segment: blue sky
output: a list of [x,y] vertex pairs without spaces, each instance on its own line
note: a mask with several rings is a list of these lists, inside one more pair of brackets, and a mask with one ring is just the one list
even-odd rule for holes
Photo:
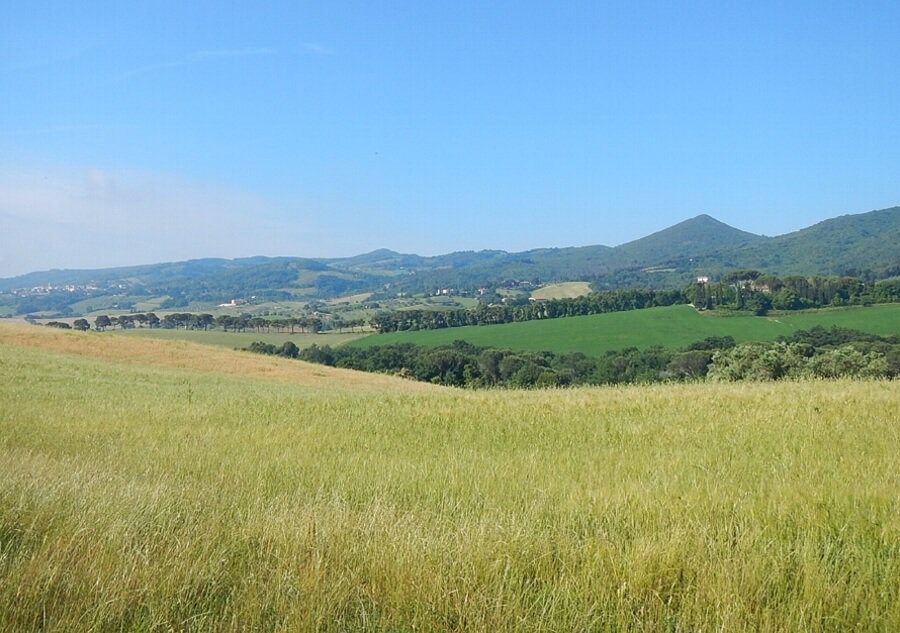
[[46,268],[103,267],[210,256],[283,255],[340,257],[383,247],[423,254],[486,248],[517,250],[539,247],[622,243],[704,212],[745,230],[774,236],[827,218],[900,204],[900,4],[893,2],[597,2],[309,3],[135,2],[0,3],[0,277]]

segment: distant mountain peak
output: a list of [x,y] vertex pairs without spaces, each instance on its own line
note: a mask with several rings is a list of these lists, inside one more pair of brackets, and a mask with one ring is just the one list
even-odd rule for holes
[[707,214],[700,214],[642,238],[615,247],[615,251],[629,261],[646,263],[658,263],[697,256],[725,248],[741,246],[765,238],[733,227]]
[[683,221],[668,228],[673,228],[678,226],[695,224],[698,225],[711,225],[723,227],[727,227],[730,229],[739,230],[716,218],[708,214],[703,213]]
[[387,248],[381,248],[362,254],[357,257],[393,257],[400,256],[402,254]]

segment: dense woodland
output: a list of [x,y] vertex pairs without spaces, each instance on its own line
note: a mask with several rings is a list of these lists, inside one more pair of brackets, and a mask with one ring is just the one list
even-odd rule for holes
[[462,341],[440,347],[423,347],[408,343],[370,348],[311,346],[301,350],[291,341],[279,346],[256,341],[246,349],[253,352],[282,356],[332,366],[371,372],[387,373],[447,386],[482,388],[491,387],[530,388],[609,384],[646,383],[708,379],[713,381],[768,380],[809,377],[814,378],[861,377],[894,378],[900,375],[900,336],[884,337],[847,329],[818,327],[781,338],[773,343],[748,343],[737,345],[732,337],[710,337],[681,349],[654,347],[641,350],[633,347],[609,352],[597,358],[578,353],[526,352],[478,347]]

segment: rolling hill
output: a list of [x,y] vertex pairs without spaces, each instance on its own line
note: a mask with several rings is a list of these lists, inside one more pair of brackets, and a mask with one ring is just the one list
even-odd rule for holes
[[765,240],[752,242],[734,252],[734,262],[744,268],[753,268],[769,271],[782,271],[797,274],[842,274],[869,269],[880,270],[897,267],[900,261],[900,206],[862,214],[843,216],[823,221],[805,229]]
[[724,317],[699,313],[690,306],[682,305],[603,314],[482,326],[472,326],[379,334],[350,341],[347,345],[354,347],[369,347],[403,343],[431,346],[449,345],[458,339],[479,346],[526,351],[581,352],[587,355],[599,355],[609,351],[633,347],[643,349],[656,345],[671,348],[685,346],[708,337],[732,336],[738,342],[769,341],[820,325],[826,327],[837,326],[882,335],[900,335],[900,304],[886,304],[871,307],[818,310],[774,317],[736,316]]
[[387,298],[402,293],[431,293],[444,287],[466,291],[524,281],[535,285],[563,281],[588,281],[597,289],[632,287],[672,287],[684,285],[696,275],[718,275],[736,268],[752,268],[779,275],[804,274],[853,274],[868,272],[883,276],[900,273],[900,206],[861,214],[840,216],[793,233],[770,238],[735,229],[707,215],[700,215],[634,241],[614,247],[594,246],[537,249],[515,253],[496,250],[466,251],[428,257],[382,249],[349,258],[315,259],[294,257],[225,259],[200,259],[181,262],[97,270],[53,270],[0,280],[0,313],[17,314],[55,310],[65,314],[78,313],[70,306],[91,297],[128,295],[160,297],[161,308],[184,306],[191,302],[220,303],[238,297],[280,301],[323,299],[359,292],[376,292]]
[[703,214],[637,240],[619,246],[614,249],[618,265],[624,266],[647,266],[687,260],[710,253],[731,249],[738,249],[751,244],[766,242],[767,238],[737,229],[719,221],[708,215]]

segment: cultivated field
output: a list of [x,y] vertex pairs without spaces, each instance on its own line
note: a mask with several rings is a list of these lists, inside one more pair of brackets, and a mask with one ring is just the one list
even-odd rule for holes
[[413,631],[900,631],[900,393],[892,382],[860,382],[665,386],[522,392],[468,392],[185,343],[3,326],[0,334],[0,617],[2,631]]
[[531,293],[531,297],[538,299],[553,299],[574,298],[587,295],[592,292],[591,285],[587,282],[564,282],[543,286]]
[[631,346],[642,348],[657,345],[673,348],[681,347],[710,336],[732,336],[738,341],[767,341],[818,325],[829,327],[833,325],[884,335],[900,334],[900,303],[865,307],[817,310],[771,317],[727,316],[697,313],[692,307],[684,305],[587,316],[522,322],[488,326],[477,326],[391,333],[366,337],[349,344],[362,347],[407,342],[431,346],[445,345],[457,340],[464,340],[479,346],[531,351],[582,352],[591,356]]

